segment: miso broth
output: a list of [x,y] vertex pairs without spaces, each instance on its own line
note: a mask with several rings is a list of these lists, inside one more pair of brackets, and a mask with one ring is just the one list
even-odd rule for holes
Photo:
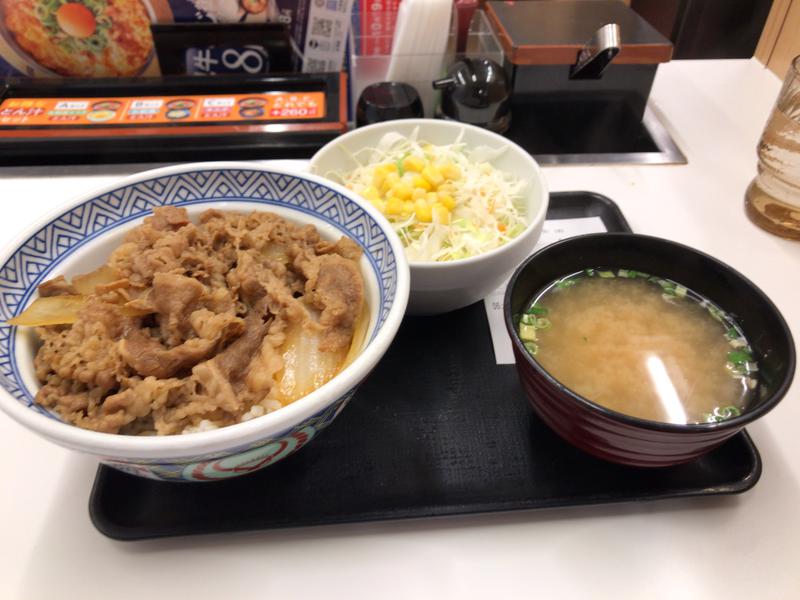
[[649,420],[682,424],[720,421],[741,414],[755,392],[757,367],[752,351],[739,326],[711,302],[675,282],[632,270],[588,269],[555,281],[536,296],[520,318],[519,332],[524,345],[546,371],[573,392],[618,412]]

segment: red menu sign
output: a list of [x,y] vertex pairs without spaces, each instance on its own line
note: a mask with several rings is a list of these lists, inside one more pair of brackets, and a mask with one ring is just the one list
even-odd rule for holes
[[257,94],[207,95],[89,98],[10,98],[0,102],[0,126],[39,125],[122,125],[147,124],[261,121],[279,121],[303,119],[319,119],[325,116],[325,96],[323,92],[273,92]]

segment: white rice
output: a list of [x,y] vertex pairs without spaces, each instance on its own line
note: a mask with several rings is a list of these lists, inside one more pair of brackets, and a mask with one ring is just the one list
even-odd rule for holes
[[240,422],[244,422],[262,416],[266,414],[266,410],[263,406],[259,405],[253,405],[250,410],[243,414],[241,418],[240,417]]
[[199,424],[195,425],[189,425],[183,429],[182,434],[194,433],[214,430],[220,428],[216,424],[208,420],[202,419]]
[[[239,422],[245,422],[263,416],[268,413],[282,408],[282,404],[278,401],[273,399],[269,399],[260,404],[253,405],[247,412],[242,415]],[[198,425],[189,425],[183,429],[182,434],[194,433],[214,430],[220,427],[208,419],[202,419]]]
[[279,409],[283,406],[278,400],[272,399],[264,400],[262,405],[266,408],[267,412],[272,412]]

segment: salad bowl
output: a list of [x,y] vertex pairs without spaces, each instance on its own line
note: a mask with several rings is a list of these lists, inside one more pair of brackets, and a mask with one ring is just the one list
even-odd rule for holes
[[[430,119],[406,119],[380,123],[356,129],[327,144],[312,157],[310,167],[312,173],[340,182],[342,175],[358,167],[360,158],[371,148],[377,148],[387,134],[415,136],[417,140],[439,146],[462,142],[464,152],[479,152],[491,166],[524,184],[517,204],[525,222],[524,229],[515,237],[498,247],[483,253],[455,260],[435,261],[409,259],[411,274],[411,289],[408,308],[408,314],[438,314],[464,307],[482,299],[503,283],[520,262],[530,254],[539,239],[547,210],[549,197],[546,181],[538,164],[525,150],[502,136],[481,128],[456,122]],[[476,226],[480,235],[490,236],[497,235],[497,231],[483,227],[479,221]]]

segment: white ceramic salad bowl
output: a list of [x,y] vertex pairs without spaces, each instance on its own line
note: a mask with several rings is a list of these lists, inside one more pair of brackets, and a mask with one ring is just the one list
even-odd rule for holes
[[408,119],[384,122],[356,129],[328,143],[311,158],[310,169],[312,173],[336,180],[337,174],[349,172],[359,165],[352,156],[357,152],[376,147],[385,134],[395,132],[408,137],[417,131],[417,139],[436,145],[453,144],[460,136],[467,150],[482,147],[500,150],[489,162],[494,167],[524,182],[525,186],[520,202],[527,224],[522,232],[506,244],[477,256],[442,262],[410,260],[411,276],[411,291],[408,309],[409,314],[438,314],[464,307],[485,297],[505,281],[513,270],[531,253],[540,236],[548,206],[549,196],[545,179],[537,162],[522,148],[504,137],[484,129],[451,121],[428,119]]
[[[0,258],[0,408],[21,424],[59,445],[98,456],[107,464],[127,472],[155,479],[205,481],[245,474],[276,462],[307,444],[341,412],[359,384],[380,359],[395,336],[405,311],[409,287],[409,273],[400,241],[380,213],[343,188],[319,177],[240,163],[201,163],[147,171],[74,201],[38,221],[21,234]],[[156,207],[164,205],[184,206],[192,217],[209,208],[247,212],[254,210],[271,211],[297,223],[314,224],[323,236],[334,239],[346,233],[363,249],[362,264],[370,322],[363,349],[353,362],[327,383],[294,403],[258,418],[215,430],[172,436],[126,436],[89,431],[65,423],[33,401],[39,386],[33,368],[36,340],[33,330],[5,325],[6,320],[20,313],[36,294],[37,284],[60,274],[68,276],[88,272],[102,264],[128,231],[137,225]]]

